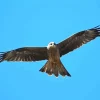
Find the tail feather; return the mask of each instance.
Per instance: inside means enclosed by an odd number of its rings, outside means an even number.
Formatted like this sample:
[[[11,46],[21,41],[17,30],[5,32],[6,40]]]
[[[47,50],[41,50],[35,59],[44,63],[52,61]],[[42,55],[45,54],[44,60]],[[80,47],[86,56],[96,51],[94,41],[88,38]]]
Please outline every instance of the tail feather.
[[[61,62],[60,60],[58,63],[54,63],[49,61],[47,61],[45,65],[40,69],[41,72],[45,72],[50,75],[54,74],[57,78],[60,73],[62,76],[67,76],[65,75],[70,76],[71,76],[67,70],[65,68]]]
[[[71,76],[69,72],[63,67],[64,68],[60,68],[60,71],[59,71],[62,76],[68,75],[66,76]]]

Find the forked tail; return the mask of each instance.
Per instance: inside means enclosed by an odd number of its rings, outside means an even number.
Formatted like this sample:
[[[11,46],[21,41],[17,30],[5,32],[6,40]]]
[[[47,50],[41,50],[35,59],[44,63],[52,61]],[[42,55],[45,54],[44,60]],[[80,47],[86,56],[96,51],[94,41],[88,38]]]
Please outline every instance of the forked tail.
[[[66,70],[61,61],[60,61],[56,63],[48,61],[47,61],[45,65],[40,69],[41,72],[45,72],[50,75],[54,74],[57,78],[60,73],[62,76],[68,75],[66,76],[71,76],[67,70]]]

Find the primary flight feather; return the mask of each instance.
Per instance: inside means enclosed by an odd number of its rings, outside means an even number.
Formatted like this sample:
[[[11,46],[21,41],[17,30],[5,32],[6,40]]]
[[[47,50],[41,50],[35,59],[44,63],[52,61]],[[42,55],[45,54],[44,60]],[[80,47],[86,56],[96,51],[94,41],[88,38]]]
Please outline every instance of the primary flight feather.
[[[87,30],[81,31],[68,38],[61,42],[57,44],[53,43],[55,42],[50,42],[47,47],[26,47],[20,48],[13,50],[5,52],[1,52],[0,55],[0,62],[5,61],[3,60],[10,61],[33,61],[48,60],[44,66],[40,69],[41,72],[45,72],[49,74],[50,75],[54,74],[57,78],[60,73],[63,76],[68,75],[66,76],[71,76],[67,70],[65,68],[60,59],[60,57],[74,50],[75,49],[76,49],[83,45],[99,36],[100,36],[100,27],[98,26]]]

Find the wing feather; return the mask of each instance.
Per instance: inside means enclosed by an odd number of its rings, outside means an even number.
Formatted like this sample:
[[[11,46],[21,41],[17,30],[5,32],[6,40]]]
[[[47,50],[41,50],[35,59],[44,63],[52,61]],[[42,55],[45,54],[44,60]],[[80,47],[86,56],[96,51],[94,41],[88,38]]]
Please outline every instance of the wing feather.
[[[3,52],[0,53],[0,62],[4,61],[2,60],[11,61],[36,61],[48,59],[47,52],[47,48],[45,47],[22,47],[24,48],[19,48],[11,51]]]
[[[73,50],[78,48],[84,44],[85,44],[90,41],[94,39],[99,36],[100,36],[100,26],[99,26],[86,30],[82,31],[75,34],[67,39],[63,41],[58,44],[57,45],[59,49],[60,53],[60,57],[61,56],[70,52],[70,51],[74,51]]]

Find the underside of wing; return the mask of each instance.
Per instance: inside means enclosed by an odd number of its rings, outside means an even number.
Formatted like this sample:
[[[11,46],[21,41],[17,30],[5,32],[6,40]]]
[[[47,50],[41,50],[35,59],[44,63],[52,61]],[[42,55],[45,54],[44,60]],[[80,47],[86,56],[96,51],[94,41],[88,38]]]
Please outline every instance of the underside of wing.
[[[77,33],[67,39],[63,41],[58,44],[57,45],[59,49],[60,53],[60,57],[61,56],[70,52],[71,51],[72,51],[77,48],[78,48],[84,44],[85,44],[90,41],[94,39],[99,36],[100,36],[100,26],[96,26],[98,27],[95,27],[91,29],[85,30]]]
[[[24,48],[19,48],[11,51],[5,52],[1,52],[0,55],[0,62],[5,61],[3,60],[10,61],[36,61],[48,59],[47,54],[47,48],[45,47],[22,47]]]

